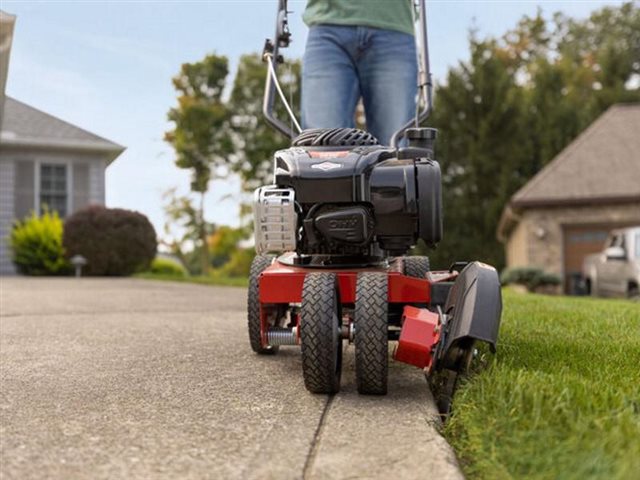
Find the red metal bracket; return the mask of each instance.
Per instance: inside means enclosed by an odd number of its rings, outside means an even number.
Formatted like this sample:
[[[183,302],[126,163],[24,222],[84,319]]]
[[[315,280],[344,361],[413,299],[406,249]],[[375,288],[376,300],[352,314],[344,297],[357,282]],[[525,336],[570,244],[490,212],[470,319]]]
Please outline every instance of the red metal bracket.
[[[337,273],[342,304],[353,304],[355,300],[356,283],[358,273],[366,271],[377,271],[386,272],[388,276],[388,303],[429,303],[431,298],[431,284],[436,282],[449,280],[455,277],[456,273],[442,272],[433,272],[429,274],[428,278],[422,279],[406,276],[397,271],[371,268],[349,270],[333,269],[324,269],[320,271]],[[277,261],[263,271],[260,277],[260,300],[262,304],[301,303],[303,282],[306,275],[311,272],[321,270],[286,265]]]
[[[431,367],[432,360],[432,348],[438,341],[440,336],[439,325],[440,322],[439,315],[426,309],[409,306],[405,306],[403,311],[402,328],[398,344],[394,353],[394,359],[398,361],[416,366],[423,369]]]

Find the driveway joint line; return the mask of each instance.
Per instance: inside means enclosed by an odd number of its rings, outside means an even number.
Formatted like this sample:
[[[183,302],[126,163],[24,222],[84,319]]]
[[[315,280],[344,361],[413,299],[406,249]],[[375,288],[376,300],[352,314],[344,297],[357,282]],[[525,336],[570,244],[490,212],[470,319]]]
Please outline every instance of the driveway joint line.
[[[328,413],[335,397],[335,395],[330,395],[327,400],[319,420],[319,422],[313,437],[307,457],[304,465],[302,479],[306,480],[310,478],[310,472],[318,452],[323,431],[325,426]]]

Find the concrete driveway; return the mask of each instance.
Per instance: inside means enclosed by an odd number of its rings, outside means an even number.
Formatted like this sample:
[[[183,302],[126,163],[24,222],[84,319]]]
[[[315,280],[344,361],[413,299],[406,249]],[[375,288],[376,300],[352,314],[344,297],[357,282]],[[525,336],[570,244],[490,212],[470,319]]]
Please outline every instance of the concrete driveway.
[[[246,332],[245,290],[127,279],[49,279],[1,278],[0,358],[1,364],[0,405],[0,477],[4,479],[52,478],[164,478],[261,479],[390,478],[461,479],[452,450],[437,433],[438,420],[425,382],[419,370],[391,362],[389,395],[385,397],[362,397],[355,390],[353,347],[347,347],[341,393],[333,397],[311,395],[304,389],[299,349],[284,349],[275,357],[258,356],[250,351]]]

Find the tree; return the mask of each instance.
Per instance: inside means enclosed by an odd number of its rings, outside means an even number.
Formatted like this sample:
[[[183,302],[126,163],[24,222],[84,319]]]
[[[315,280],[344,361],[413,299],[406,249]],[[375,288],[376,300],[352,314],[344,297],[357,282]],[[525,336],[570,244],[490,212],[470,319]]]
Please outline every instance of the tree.
[[[168,114],[168,119],[174,123],[174,129],[165,133],[165,140],[172,145],[176,153],[176,164],[179,168],[190,169],[192,173],[191,190],[200,194],[196,220],[200,243],[206,246],[207,231],[204,213],[205,198],[212,175],[225,175],[228,170],[228,157],[233,151],[233,143],[228,131],[229,111],[222,98],[228,71],[228,60],[225,56],[207,55],[201,62],[183,64],[179,74],[173,78],[173,84],[179,95],[177,107],[171,109]],[[207,273],[209,269],[209,257],[207,248],[200,248],[202,273]]]

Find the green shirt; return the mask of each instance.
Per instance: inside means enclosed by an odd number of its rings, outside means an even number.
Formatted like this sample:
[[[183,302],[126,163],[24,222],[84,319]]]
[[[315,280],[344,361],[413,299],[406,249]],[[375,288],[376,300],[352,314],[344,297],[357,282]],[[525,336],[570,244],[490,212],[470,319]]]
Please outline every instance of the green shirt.
[[[308,26],[323,24],[345,25],[356,26],[365,26],[398,31],[414,35],[414,30],[411,9],[413,4],[412,0],[309,0],[302,18]]]

